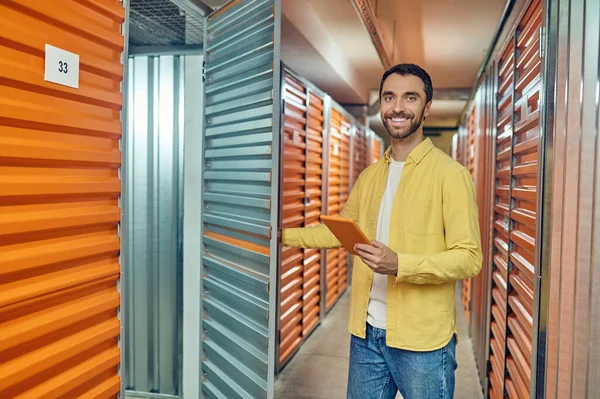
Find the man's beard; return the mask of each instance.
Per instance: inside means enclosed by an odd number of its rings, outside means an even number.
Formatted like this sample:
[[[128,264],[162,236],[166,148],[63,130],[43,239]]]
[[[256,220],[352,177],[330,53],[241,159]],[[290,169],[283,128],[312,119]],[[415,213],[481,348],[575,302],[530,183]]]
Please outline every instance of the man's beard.
[[[388,112],[382,119],[382,121],[391,138],[398,139],[403,139],[408,137],[417,131],[421,125],[424,119],[424,110],[422,110],[418,118],[414,118],[414,115],[411,113],[402,113]],[[389,126],[388,119],[392,118],[406,118],[414,121],[410,125],[406,127],[401,129],[400,128],[398,132],[394,132],[395,129]]]

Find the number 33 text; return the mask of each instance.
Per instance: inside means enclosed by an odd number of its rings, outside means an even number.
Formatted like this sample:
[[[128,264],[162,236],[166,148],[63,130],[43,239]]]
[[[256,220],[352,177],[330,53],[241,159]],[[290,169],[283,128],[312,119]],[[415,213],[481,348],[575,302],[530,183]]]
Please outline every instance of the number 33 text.
[[[59,72],[61,72],[67,74],[68,72],[68,64],[65,62],[59,61],[59,69],[58,67]]]

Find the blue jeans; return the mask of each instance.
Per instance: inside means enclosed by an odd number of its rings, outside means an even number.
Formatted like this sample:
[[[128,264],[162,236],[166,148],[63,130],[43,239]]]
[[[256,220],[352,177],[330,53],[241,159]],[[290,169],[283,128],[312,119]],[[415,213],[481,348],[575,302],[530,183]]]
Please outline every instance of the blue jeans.
[[[353,335],[351,337],[349,374],[347,395],[347,399],[394,399],[399,389],[404,399],[452,399],[454,395],[455,379],[454,372],[457,367],[455,354],[456,340],[455,336],[445,347],[438,350],[426,352],[407,351],[386,346],[386,331],[375,328],[367,324],[366,340]]]

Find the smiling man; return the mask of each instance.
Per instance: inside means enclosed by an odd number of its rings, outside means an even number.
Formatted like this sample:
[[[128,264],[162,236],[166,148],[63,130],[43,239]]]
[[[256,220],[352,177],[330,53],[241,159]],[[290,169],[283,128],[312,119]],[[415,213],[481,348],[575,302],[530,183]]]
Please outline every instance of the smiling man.
[[[340,216],[354,219],[372,241],[370,245],[356,244],[358,254],[353,269],[349,325],[351,339],[347,398],[368,399],[394,398],[399,389],[405,399],[454,398],[456,360],[455,289],[456,281],[476,276],[481,269],[482,259],[477,209],[473,182],[467,170],[436,147],[423,134],[423,123],[430,111],[433,91],[430,76],[421,68],[412,64],[399,64],[384,73],[380,87],[381,118],[390,136],[391,144],[384,157],[361,173]],[[283,245],[307,248],[335,248],[341,245],[323,224],[314,227],[283,230]]]

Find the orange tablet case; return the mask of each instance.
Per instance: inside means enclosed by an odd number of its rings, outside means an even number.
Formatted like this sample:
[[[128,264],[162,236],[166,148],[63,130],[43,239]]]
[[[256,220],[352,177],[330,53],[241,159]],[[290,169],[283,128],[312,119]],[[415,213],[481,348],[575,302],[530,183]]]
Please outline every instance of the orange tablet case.
[[[347,251],[353,255],[358,255],[354,249],[354,244],[359,243],[371,245],[370,241],[355,222],[354,220],[347,218],[343,218],[336,216],[326,216],[324,215],[320,217],[322,221],[336,237]]]

